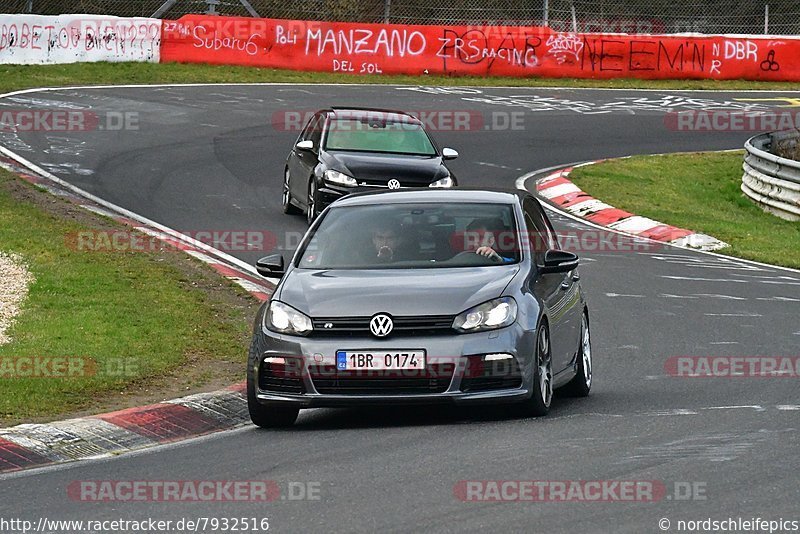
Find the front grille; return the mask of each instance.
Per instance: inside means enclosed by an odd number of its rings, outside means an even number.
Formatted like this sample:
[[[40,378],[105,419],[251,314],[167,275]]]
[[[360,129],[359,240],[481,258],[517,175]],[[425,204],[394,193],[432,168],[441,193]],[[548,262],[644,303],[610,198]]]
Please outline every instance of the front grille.
[[[392,332],[387,338],[398,335],[407,336],[425,336],[450,334],[454,332],[452,326],[455,316],[449,315],[440,315],[436,316],[401,316],[392,318],[394,324]],[[372,335],[369,328],[370,317],[334,317],[332,318],[316,318],[312,320],[313,326],[312,337],[363,337]]]
[[[447,390],[451,382],[455,365],[451,363],[429,364],[425,370],[387,371],[337,371],[336,366],[311,366],[309,370],[311,378],[317,391],[322,394],[356,394],[367,395],[371,394],[390,395],[442,393]]]
[[[482,356],[470,356],[467,360],[467,364],[460,388],[462,392],[473,392],[517,388],[522,386],[522,375],[516,358],[484,362]]]
[[[302,379],[302,372],[303,360],[296,358],[284,358],[284,364],[266,362],[262,360],[260,365],[258,385],[260,390],[271,392],[301,394],[306,393],[305,385]]]

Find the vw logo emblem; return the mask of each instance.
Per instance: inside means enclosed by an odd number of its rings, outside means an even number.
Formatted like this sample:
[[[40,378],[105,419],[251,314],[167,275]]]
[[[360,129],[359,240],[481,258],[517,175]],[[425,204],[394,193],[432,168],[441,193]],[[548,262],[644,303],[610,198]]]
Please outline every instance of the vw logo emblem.
[[[384,337],[391,333],[393,326],[393,320],[387,315],[383,314],[379,314],[372,317],[369,324],[371,333],[377,337]]]
[[[397,179],[390,179],[388,183],[388,188],[391,189],[395,190],[400,188],[401,184],[400,183]]]

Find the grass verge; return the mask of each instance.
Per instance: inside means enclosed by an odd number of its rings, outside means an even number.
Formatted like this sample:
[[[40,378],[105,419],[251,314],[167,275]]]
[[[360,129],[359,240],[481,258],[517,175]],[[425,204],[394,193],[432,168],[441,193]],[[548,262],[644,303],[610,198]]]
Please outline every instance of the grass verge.
[[[259,303],[204,264],[172,249],[153,252],[86,252],[67,245],[67,237],[74,232],[121,230],[120,225],[24,183],[8,172],[0,169],[0,250],[21,254],[36,279],[9,334],[13,341],[0,347],[0,426],[51,418],[63,414],[78,415],[158,401],[191,392],[226,386],[241,380],[252,318]],[[57,378],[45,376],[31,377],[28,368],[20,368],[16,363],[29,358],[73,358],[83,370],[76,376]]]
[[[797,84],[786,82],[760,82],[740,80],[721,81],[707,80],[654,80],[620,79],[604,80],[561,78],[549,78],[418,76],[362,76],[339,73],[316,73],[251,67],[169,63],[160,64],[140,63],[107,63],[102,62],[59,65],[3,65],[0,69],[0,93],[35,87],[49,87],[73,85],[194,83],[243,83],[264,82],[327,83],[370,83],[404,85],[483,86],[619,88],[626,89],[718,90],[797,90]]]
[[[730,152],[681,154],[661,156],[639,156],[626,159],[612,160],[576,169],[570,174],[570,179],[588,193],[616,207],[669,224],[711,235],[732,245],[719,253],[777,265],[800,268],[800,222],[786,221],[764,212],[740,191],[743,151]]]

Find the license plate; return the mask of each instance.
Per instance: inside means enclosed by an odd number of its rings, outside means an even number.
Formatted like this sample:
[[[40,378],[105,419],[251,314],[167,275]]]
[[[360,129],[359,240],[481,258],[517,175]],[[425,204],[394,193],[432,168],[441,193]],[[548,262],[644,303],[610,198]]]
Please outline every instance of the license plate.
[[[336,352],[337,370],[341,371],[354,370],[407,370],[426,369],[426,354],[424,349],[390,349],[386,350],[340,351]]]

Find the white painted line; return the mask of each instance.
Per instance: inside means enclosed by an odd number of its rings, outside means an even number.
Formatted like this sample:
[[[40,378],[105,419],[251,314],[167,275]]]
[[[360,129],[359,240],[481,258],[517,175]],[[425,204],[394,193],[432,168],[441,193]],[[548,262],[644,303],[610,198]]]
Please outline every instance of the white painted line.
[[[730,300],[745,301],[750,299],[743,297],[733,296],[729,295],[715,294],[699,293],[701,294],[693,294],[699,297],[714,298],[726,300]]]
[[[616,298],[618,297],[639,298],[645,298],[645,295],[631,294],[624,294],[610,293],[606,293],[604,294],[608,297]]]
[[[266,286],[262,286],[249,280],[238,277],[229,277],[239,285],[249,292],[257,292],[262,293],[271,292],[271,288]]]
[[[690,277],[679,276],[667,275],[661,275],[662,278],[681,280],[701,281],[705,282],[707,281],[716,282],[720,282],[743,283],[748,283],[744,280],[732,279],[718,279],[712,278]]]
[[[743,274],[735,273],[735,276],[760,279],[765,280],[777,280],[800,281],[800,279],[794,277],[788,276],[773,275],[769,276],[761,275],[755,275]]]
[[[800,405],[776,405],[777,409],[783,411],[800,411]]]
[[[704,313],[705,316],[724,317],[762,317],[762,314],[750,313]]]
[[[208,264],[215,264],[219,262],[216,259],[204,253],[194,250],[186,250],[185,252],[189,255],[198,259]]]
[[[665,298],[689,299],[699,299],[699,297],[691,295],[683,295],[665,294],[661,294],[658,296]]]
[[[800,302],[800,299],[780,296],[776,296],[774,297],[757,297],[756,300],[769,301],[773,301],[794,302]]]
[[[725,345],[740,344],[739,342],[731,341],[721,341],[719,342],[710,342],[711,345]]]
[[[719,406],[705,407],[700,409],[709,410],[717,410],[740,409],[751,409],[759,412],[766,411],[764,407],[760,405],[733,405],[729,406]]]
[[[693,410],[687,409],[683,409],[677,408],[679,409],[659,410],[661,411],[650,412],[643,415],[660,416],[673,416],[694,415],[698,415],[698,412]]]
[[[81,207],[87,210],[97,214],[111,218],[118,217],[119,214],[107,209],[100,207],[95,206],[88,204],[81,204]]]

